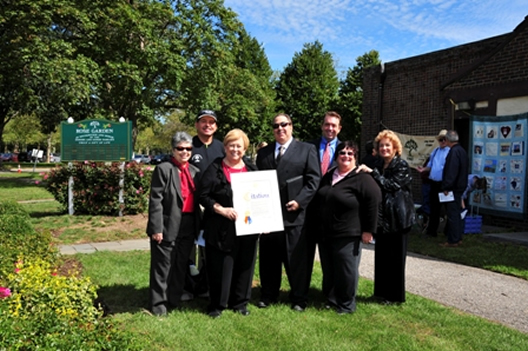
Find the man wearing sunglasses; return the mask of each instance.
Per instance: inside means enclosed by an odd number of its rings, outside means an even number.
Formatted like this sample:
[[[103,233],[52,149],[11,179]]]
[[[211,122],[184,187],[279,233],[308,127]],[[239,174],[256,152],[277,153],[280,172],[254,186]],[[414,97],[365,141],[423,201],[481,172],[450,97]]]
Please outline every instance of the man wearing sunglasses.
[[[417,169],[420,173],[426,171],[430,171],[429,178],[431,180],[431,184],[429,196],[430,206],[430,214],[426,234],[432,237],[436,237],[440,221],[441,205],[438,194],[440,193],[442,189],[443,171],[447,156],[450,149],[446,141],[447,130],[444,129],[440,131],[436,138],[439,144],[439,146],[433,150],[430,156],[429,161],[425,167],[418,167]]]
[[[302,230],[305,218],[306,208],[318,189],[321,173],[316,149],[313,145],[295,140],[292,136],[293,127],[291,118],[286,114],[278,114],[273,120],[272,124],[275,142],[259,150],[257,157],[257,167],[261,170],[276,169],[280,191],[284,231],[265,234],[260,236],[259,268],[261,284],[261,297],[257,307],[264,308],[277,301],[281,284],[282,270],[282,263],[284,265],[291,289],[289,296],[292,309],[300,312],[304,311],[307,305],[307,301],[309,274],[307,267],[307,239]]]

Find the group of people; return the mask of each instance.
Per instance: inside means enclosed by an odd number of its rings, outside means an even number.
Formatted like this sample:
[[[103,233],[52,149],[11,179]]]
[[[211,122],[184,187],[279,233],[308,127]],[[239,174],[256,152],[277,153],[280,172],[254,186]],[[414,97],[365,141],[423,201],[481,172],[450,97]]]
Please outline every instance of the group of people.
[[[151,239],[150,308],[155,315],[164,315],[169,310],[180,306],[191,254],[197,234],[202,230],[205,241],[205,265],[200,269],[206,271],[209,300],[207,315],[218,318],[226,308],[247,316],[258,247],[261,292],[257,307],[266,308],[279,301],[283,265],[290,285],[289,298],[292,310],[301,312],[306,309],[316,248],[318,244],[323,274],[322,290],[327,300],[327,307],[341,314],[353,313],[356,308],[356,297],[362,246],[376,239],[374,297],[389,304],[405,302],[405,266],[407,246],[407,236],[414,219],[409,217],[403,226],[393,224],[394,217],[400,217],[401,202],[394,206],[393,200],[401,194],[412,203],[410,167],[401,157],[402,146],[396,134],[388,130],[380,132],[374,141],[378,162],[369,166],[358,162],[358,147],[355,142],[338,140],[341,129],[341,116],[335,112],[326,112],[321,126],[322,136],[310,142],[300,142],[293,137],[293,124],[290,116],[283,113],[274,116],[271,126],[275,140],[259,149],[254,165],[245,154],[250,143],[246,134],[240,129],[233,129],[226,134],[222,143],[213,138],[218,120],[214,111],[204,110],[198,114],[195,125],[198,134],[193,139],[185,132],[177,132],[172,139],[172,155],[170,162],[162,163],[153,171],[147,232]],[[241,215],[233,205],[231,174],[275,169],[277,175],[284,231],[237,236],[235,222]]]
[[[457,247],[461,245],[464,231],[464,219],[467,213],[467,204],[470,193],[477,189],[485,192],[487,187],[486,178],[468,173],[469,164],[467,152],[459,144],[459,137],[457,132],[453,130],[441,130],[436,137],[439,146],[433,150],[425,166],[417,168],[420,173],[427,176],[422,178],[429,184],[428,195],[423,197],[428,199],[429,219],[426,228],[426,236],[437,237],[440,220],[442,213],[442,205],[445,205],[446,222],[444,230],[447,241],[439,245],[446,247]],[[441,202],[439,194],[451,195],[452,201]]]

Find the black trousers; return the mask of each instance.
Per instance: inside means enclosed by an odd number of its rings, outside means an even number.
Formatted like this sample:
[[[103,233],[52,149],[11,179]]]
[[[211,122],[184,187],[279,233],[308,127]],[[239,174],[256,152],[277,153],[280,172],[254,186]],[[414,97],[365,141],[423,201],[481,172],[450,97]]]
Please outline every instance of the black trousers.
[[[359,267],[361,256],[362,243],[359,237],[345,237],[343,238],[327,238],[319,243],[321,264],[323,273],[323,292],[329,302],[335,306],[338,312],[350,313],[356,311],[356,298],[359,276]]]
[[[163,241],[159,244],[154,241],[150,241],[151,260],[150,273],[150,287],[149,291],[150,299],[150,308],[153,313],[158,314],[166,313],[169,307],[178,307],[183,290],[185,280],[185,276],[188,269],[188,258],[194,242],[194,214],[183,214],[178,234],[174,241]]]
[[[261,235],[259,247],[259,270],[261,285],[261,301],[268,303],[276,302],[278,298],[281,285],[282,273],[282,263],[284,265],[290,286],[290,291],[289,298],[292,305],[298,305],[305,308],[307,304],[308,284],[309,280],[307,266],[307,246],[306,233],[302,230],[302,226],[293,226],[291,227],[285,227],[284,231]]]
[[[464,231],[464,220],[460,216],[461,210],[462,192],[453,192],[454,196],[454,201],[445,203],[446,205],[447,220],[445,232],[446,233],[448,242],[453,244],[458,242],[462,240],[463,235]]]
[[[376,242],[375,247],[374,287],[374,296],[378,297],[391,302],[405,302],[405,271],[407,248],[408,237],[407,233],[384,233],[375,235]],[[382,232],[381,228],[378,232]]]
[[[208,307],[208,312],[216,310],[221,311],[227,308],[239,310],[245,308],[251,297],[251,291],[256,258],[256,251],[258,235],[250,235],[246,236],[237,236],[234,241],[234,246],[230,252],[222,251],[211,245],[206,245],[207,269],[209,288],[209,293],[210,303]]]
[[[430,194],[429,198],[430,206],[430,212],[428,225],[427,230],[427,235],[433,236],[437,236],[441,213],[441,208],[442,206],[439,200],[438,194],[441,190],[441,182],[431,181]]]

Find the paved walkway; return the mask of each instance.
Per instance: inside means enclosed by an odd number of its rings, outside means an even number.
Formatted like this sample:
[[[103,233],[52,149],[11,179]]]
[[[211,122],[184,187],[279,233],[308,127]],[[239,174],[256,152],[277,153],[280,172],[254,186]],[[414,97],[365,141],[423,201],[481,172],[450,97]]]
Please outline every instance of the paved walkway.
[[[480,269],[443,261],[428,257],[409,253],[406,268],[406,285],[407,291],[458,309],[508,326],[528,334],[528,281]],[[148,238],[135,240],[129,240],[118,242],[95,243],[75,245],[65,245],[60,247],[60,252],[64,254],[87,253],[109,250],[113,251],[148,250],[149,246]],[[360,273],[362,277],[372,280],[374,269],[374,251],[372,245],[367,245],[362,254]],[[528,245],[528,233],[499,233],[497,234],[484,234],[490,240],[513,241],[519,244]]]

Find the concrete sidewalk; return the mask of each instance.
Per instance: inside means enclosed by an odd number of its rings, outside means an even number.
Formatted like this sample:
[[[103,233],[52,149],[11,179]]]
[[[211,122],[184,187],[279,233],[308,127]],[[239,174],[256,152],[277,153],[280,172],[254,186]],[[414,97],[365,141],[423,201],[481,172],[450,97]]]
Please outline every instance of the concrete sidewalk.
[[[410,292],[458,309],[505,325],[528,334],[528,281],[480,269],[452,263],[420,255],[409,253],[407,258],[406,273],[406,290]],[[61,254],[90,253],[99,251],[149,250],[149,240],[145,239],[129,240],[117,242],[95,243],[59,246]],[[372,280],[374,276],[374,245],[366,245],[362,253],[360,268],[360,276]],[[510,241],[528,246],[528,233],[484,234],[488,240]]]

